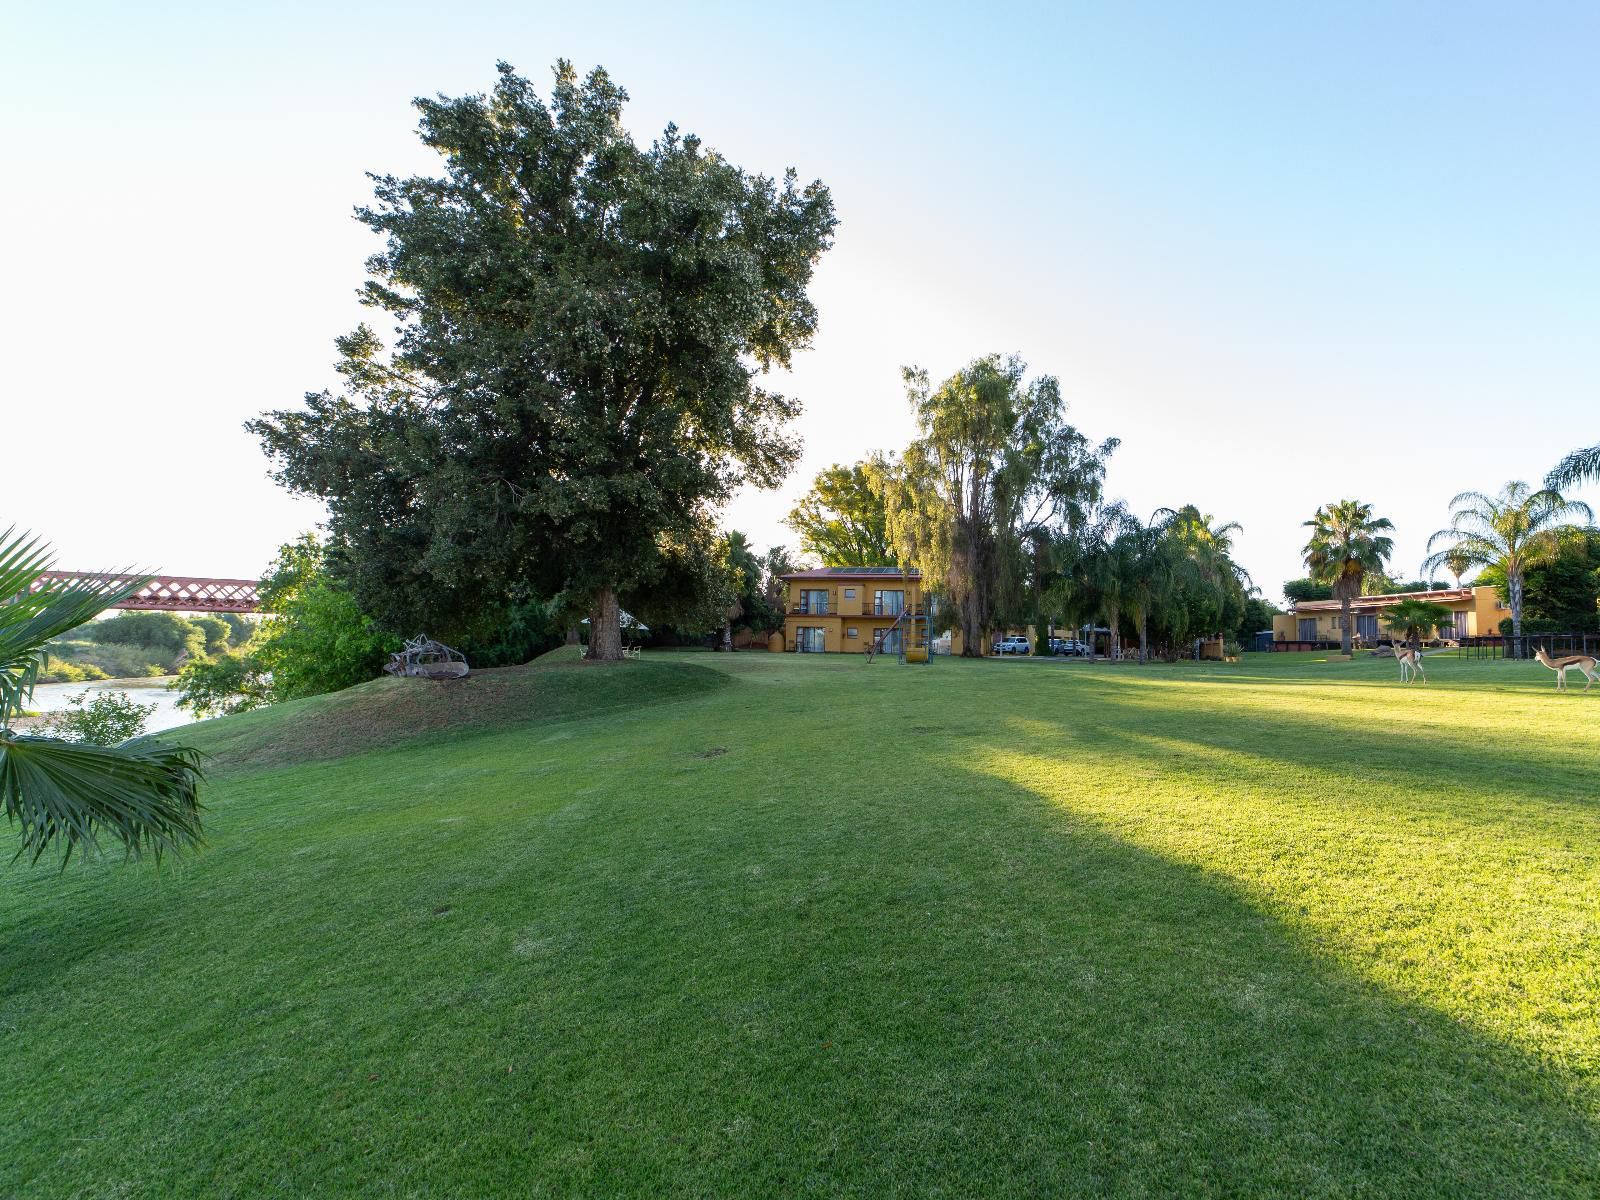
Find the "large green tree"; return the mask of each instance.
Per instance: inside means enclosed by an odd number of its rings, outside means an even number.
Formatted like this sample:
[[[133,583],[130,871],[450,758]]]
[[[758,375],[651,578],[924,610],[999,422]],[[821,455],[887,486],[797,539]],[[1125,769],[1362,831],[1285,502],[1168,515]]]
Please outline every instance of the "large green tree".
[[[889,539],[899,562],[915,566],[953,601],[966,657],[981,654],[996,623],[1032,618],[1027,585],[1033,529],[1080,524],[1100,497],[1106,459],[1116,446],[1114,439],[1094,445],[1067,421],[1057,380],[1047,375],[1025,382],[1025,365],[1019,358],[993,355],[975,360],[935,388],[924,370],[909,367],[903,374],[919,433],[898,461],[875,463],[876,483],[884,496]]]
[[[591,614],[591,657],[620,660],[619,604],[637,612],[666,597],[703,604],[718,508],[739,485],[776,486],[799,455],[788,426],[800,406],[760,381],[811,341],[817,317],[806,288],[836,224],[826,187],[748,173],[670,125],[650,146],[637,146],[621,124],[626,93],[600,68],[582,78],[562,61],[548,103],[505,63],[492,94],[418,100],[421,140],[443,160],[438,176],[375,177],[375,203],[357,215],[386,242],[370,260],[363,298],[400,330],[391,351],[365,326],[339,341],[345,392],[309,394],[304,409],[271,413],[251,425],[274,460],[278,480],[327,503],[333,541],[360,606],[390,627],[445,632],[496,610],[516,594],[577,596]]]
[[[817,475],[812,486],[790,513],[786,523],[799,535],[801,551],[818,559],[823,566],[859,566],[892,565],[895,561],[887,533],[885,503],[866,462],[845,466],[834,464]]]
[[[1527,566],[1524,578],[1524,622],[1539,621],[1546,629],[1562,631],[1593,631],[1600,626],[1600,530],[1592,527],[1573,527],[1560,531],[1555,555],[1547,561]],[[1478,584],[1496,587],[1503,600],[1510,596],[1504,568],[1496,564],[1484,568],[1477,577]]]
[[[133,856],[148,850],[158,858],[165,852],[196,846],[201,838],[198,792],[201,775],[196,751],[183,747],[135,741],[113,746],[24,735],[9,728],[31,696],[49,640],[79,626],[139,589],[147,580],[115,585],[93,580],[35,584],[53,564],[46,545],[10,529],[0,536],[0,807],[21,832],[21,854],[34,860],[56,847],[66,860],[76,848],[96,848],[101,834],[109,834]]]
[[[1352,653],[1351,602],[1361,593],[1367,575],[1382,572],[1392,551],[1392,540],[1387,534],[1394,526],[1387,518],[1374,517],[1371,505],[1354,500],[1344,500],[1323,506],[1304,524],[1313,531],[1303,552],[1313,582],[1331,587],[1332,596],[1341,604],[1341,640],[1343,653]]]
[[[1526,577],[1531,568],[1550,563],[1559,556],[1562,540],[1573,519],[1594,520],[1588,505],[1567,499],[1551,488],[1534,489],[1521,480],[1509,481],[1495,498],[1476,491],[1461,492],[1451,500],[1451,525],[1430,536],[1424,571],[1452,563],[1496,569],[1505,584],[1512,617],[1513,635],[1521,637]]]

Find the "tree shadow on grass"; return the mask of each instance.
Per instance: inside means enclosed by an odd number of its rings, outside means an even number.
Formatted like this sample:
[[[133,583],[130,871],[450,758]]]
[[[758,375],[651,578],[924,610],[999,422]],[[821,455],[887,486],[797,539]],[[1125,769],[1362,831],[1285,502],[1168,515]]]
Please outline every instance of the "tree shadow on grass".
[[[1219,877],[1137,848],[1027,788],[890,728],[858,753],[875,768],[866,787],[852,759],[818,760],[815,738],[692,763],[702,791],[668,794],[635,771],[605,777],[607,820],[510,828],[480,889],[452,894],[449,918],[411,914],[411,895],[351,905],[339,923],[312,922],[264,959],[245,930],[225,947],[247,966],[150,979],[147,1001],[108,1030],[91,994],[64,994],[12,1048],[13,1103],[26,1109],[29,1156],[54,1164],[60,1193],[237,1194],[350,1190],[419,1194],[1000,1196],[1593,1196],[1600,1187],[1600,1146],[1589,1085],[1341,970]],[[65,1144],[75,1097],[62,1080],[118,1076],[146,1072],[139,1103],[106,1108],[89,1131],[118,1154],[73,1158]],[[202,1012],[242,982],[275,1000],[243,1035],[171,1040],[164,1035],[173,1010]],[[74,911],[81,923],[118,898],[106,887]],[[180,1123],[163,1102],[189,1091]],[[132,923],[134,949],[161,935]]]
[[[856,893],[854,918],[877,932],[841,983],[828,954],[830,914],[812,912],[806,926],[788,930],[795,1009],[802,1010],[825,979],[832,1041],[852,1054],[879,1103],[851,1132],[874,1152],[832,1180],[868,1194],[893,1182],[909,1194],[950,1194],[1590,1196],[1600,1187],[1600,1132],[1568,1079],[1513,1048],[1476,1035],[1438,1012],[1402,1001],[1320,957],[1221,879],[1128,845],[1022,787],[948,763],[945,786],[898,814],[881,812],[860,832],[901,845],[911,861],[882,863],[871,889]],[[762,1094],[758,1073],[743,1080],[746,1093]]]
[[[1092,689],[1072,697],[1076,702],[1067,714],[1028,717],[1033,728],[1135,755],[1145,753],[1138,741],[1152,735],[1212,751],[1232,752],[1237,758],[1216,768],[1217,777],[1270,775],[1286,767],[1354,775],[1386,786],[1395,811],[1414,806],[1419,798],[1478,796],[1492,799],[1492,807],[1478,810],[1478,818],[1494,822],[1523,808],[1535,813],[1563,807],[1600,819],[1600,761],[1591,745],[1572,745],[1555,736],[1504,735],[1492,729],[1450,728],[1441,717],[1411,726],[1386,725],[1380,718],[1363,717],[1359,707],[1340,717],[1323,712],[1307,717],[1294,712],[1292,698],[1273,704],[1241,704],[1230,695],[1198,696],[1183,705],[1139,682],[1096,680]],[[1262,765],[1252,772],[1251,760]]]

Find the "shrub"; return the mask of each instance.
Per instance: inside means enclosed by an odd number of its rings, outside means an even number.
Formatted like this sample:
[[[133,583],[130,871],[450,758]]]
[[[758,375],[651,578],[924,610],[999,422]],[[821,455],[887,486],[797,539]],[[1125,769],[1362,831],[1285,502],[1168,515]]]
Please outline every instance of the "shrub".
[[[169,612],[125,612],[111,618],[90,624],[79,631],[79,638],[100,643],[136,646],[161,652],[157,657],[173,662],[182,654],[197,656],[205,653],[207,637],[203,629],[190,619]]]
[[[44,664],[37,679],[42,683],[75,683],[108,678],[107,673],[93,663],[80,663],[64,657],[51,655]]]
[[[1239,657],[1242,653],[1243,648],[1239,642],[1235,641],[1227,641],[1224,645],[1224,653],[1226,657],[1233,658]]]
[[[111,747],[143,734],[150,715],[157,706],[137,703],[127,692],[115,691],[94,694],[82,693],[69,698],[67,708],[51,715],[44,726],[47,735],[56,738]]]
[[[177,704],[202,718],[246,711],[271,702],[270,684],[258,661],[247,652],[229,652],[214,658],[191,659],[180,671],[177,679],[169,686],[181,694]]]
[[[327,574],[325,550],[311,534],[282,547],[261,584],[262,605],[268,616],[258,624],[246,624],[252,635],[245,646],[235,642],[227,653],[192,657],[182,668],[174,687],[181,693],[180,705],[202,716],[238,712],[270,703],[331,692],[378,677],[389,652],[399,649],[399,641],[376,626],[346,589]]]
[[[151,658],[160,653],[147,647],[113,644],[99,645],[92,643],[68,642],[52,644],[48,649],[53,656],[61,656],[80,666],[96,668],[104,678],[138,678],[173,674],[175,663]]]

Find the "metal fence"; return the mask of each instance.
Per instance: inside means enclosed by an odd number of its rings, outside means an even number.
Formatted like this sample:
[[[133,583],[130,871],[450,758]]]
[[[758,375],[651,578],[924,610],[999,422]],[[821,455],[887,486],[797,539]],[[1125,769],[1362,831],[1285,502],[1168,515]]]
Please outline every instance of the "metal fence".
[[[1552,657],[1578,654],[1593,655],[1600,651],[1600,633],[1575,631],[1560,633],[1535,633],[1518,636],[1489,636],[1458,639],[1457,657],[1496,659],[1494,658],[1532,659],[1541,647]]]

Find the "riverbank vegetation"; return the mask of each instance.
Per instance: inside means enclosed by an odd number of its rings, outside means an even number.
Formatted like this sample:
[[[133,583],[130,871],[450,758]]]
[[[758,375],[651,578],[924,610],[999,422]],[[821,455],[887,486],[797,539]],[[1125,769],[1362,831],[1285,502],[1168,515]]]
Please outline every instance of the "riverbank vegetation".
[[[256,629],[253,619],[235,614],[188,615],[164,612],[131,611],[94,620],[46,644],[47,659],[37,679],[43,683],[70,683],[111,678],[138,678],[176,675],[189,661],[225,653],[249,641]]]

